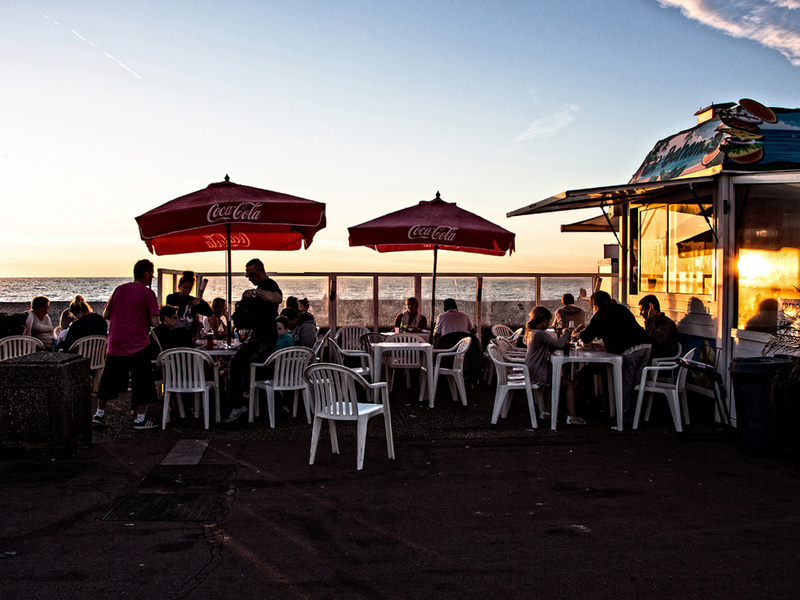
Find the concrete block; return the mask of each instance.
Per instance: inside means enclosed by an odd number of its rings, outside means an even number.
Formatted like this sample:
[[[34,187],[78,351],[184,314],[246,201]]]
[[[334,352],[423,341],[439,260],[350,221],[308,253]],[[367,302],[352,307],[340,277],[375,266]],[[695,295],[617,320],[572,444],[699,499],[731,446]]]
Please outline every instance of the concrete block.
[[[75,354],[44,352],[37,352],[30,355],[18,357],[0,362],[0,455],[13,457],[43,458],[68,456],[75,453],[79,446],[91,444],[91,375],[88,359]]]

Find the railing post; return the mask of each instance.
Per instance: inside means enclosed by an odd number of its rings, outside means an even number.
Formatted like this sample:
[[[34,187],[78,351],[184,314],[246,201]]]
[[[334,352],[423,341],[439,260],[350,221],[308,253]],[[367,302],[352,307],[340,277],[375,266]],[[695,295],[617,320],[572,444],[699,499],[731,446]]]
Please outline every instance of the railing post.
[[[482,344],[482,298],[483,276],[476,276],[476,319],[477,337]]]
[[[378,332],[379,316],[379,279],[378,275],[373,275],[373,332]]]
[[[336,332],[337,315],[336,312],[336,290],[337,286],[336,284],[337,280],[336,275],[328,275],[328,304],[329,326],[329,330],[332,337]]]

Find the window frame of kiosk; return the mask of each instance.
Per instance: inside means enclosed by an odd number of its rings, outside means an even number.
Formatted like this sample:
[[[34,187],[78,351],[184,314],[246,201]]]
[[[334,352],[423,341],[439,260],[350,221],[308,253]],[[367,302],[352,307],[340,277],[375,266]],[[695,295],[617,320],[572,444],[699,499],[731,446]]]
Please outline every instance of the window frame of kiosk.
[[[793,287],[800,285],[800,193],[800,181],[735,183],[735,298],[735,328],[770,333],[780,323],[800,317],[800,292]]]

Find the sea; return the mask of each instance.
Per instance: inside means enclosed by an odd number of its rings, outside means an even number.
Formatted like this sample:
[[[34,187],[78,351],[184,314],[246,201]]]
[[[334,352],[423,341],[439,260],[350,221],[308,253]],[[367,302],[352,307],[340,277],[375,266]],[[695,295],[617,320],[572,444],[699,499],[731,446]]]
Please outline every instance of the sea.
[[[35,296],[44,295],[52,302],[69,302],[77,293],[91,304],[104,304],[116,287],[132,280],[125,277],[78,277],[69,278],[49,277],[45,278],[0,278],[0,304],[27,303]],[[536,284],[534,278],[495,278],[484,275],[482,302],[534,302],[536,298]],[[312,302],[326,300],[329,292],[327,277],[275,277],[285,296],[307,297]],[[593,279],[586,277],[545,277],[541,279],[541,301],[559,300],[564,293],[570,292],[577,298],[585,293],[591,294]],[[441,277],[437,278],[436,298],[441,299],[451,297],[457,300],[474,301],[476,293],[476,277]],[[343,300],[369,300],[373,298],[372,276],[354,277],[338,276],[336,295]],[[396,299],[401,302],[414,293],[414,277],[390,277],[379,277],[379,300]],[[227,297],[225,277],[213,277],[209,279],[203,298],[210,300],[216,297]],[[235,300],[253,286],[243,276],[234,277],[232,295]],[[431,278],[427,275],[422,282],[422,298],[430,298]]]

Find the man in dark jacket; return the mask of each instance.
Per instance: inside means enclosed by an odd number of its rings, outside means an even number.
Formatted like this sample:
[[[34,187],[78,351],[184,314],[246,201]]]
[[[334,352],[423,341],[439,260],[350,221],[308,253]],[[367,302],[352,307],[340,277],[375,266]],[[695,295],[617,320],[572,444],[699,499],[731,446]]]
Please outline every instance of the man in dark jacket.
[[[639,383],[642,372],[649,362],[652,343],[647,333],[641,326],[628,308],[613,301],[607,292],[597,291],[591,297],[592,304],[596,311],[587,327],[580,332],[580,339],[586,344],[597,338],[602,339],[608,351],[623,356],[623,403],[624,419],[629,422],[633,420],[635,408],[633,393],[635,385]]]
[[[675,356],[679,352],[678,331],[675,322],[660,311],[660,303],[655,295],[647,295],[639,301],[640,314],[645,319],[645,329],[652,342],[651,360],[654,358]]]

